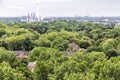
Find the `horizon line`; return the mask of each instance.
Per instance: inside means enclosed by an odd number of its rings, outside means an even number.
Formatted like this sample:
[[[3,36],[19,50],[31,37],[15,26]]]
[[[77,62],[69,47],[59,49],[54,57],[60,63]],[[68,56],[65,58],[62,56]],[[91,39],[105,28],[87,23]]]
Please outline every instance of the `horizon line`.
[[[42,17],[120,17],[120,16],[90,16],[84,15],[86,16],[39,16]],[[26,15],[23,15],[19,16],[0,16],[1,19],[2,17],[5,18],[15,17],[19,17],[28,16]]]

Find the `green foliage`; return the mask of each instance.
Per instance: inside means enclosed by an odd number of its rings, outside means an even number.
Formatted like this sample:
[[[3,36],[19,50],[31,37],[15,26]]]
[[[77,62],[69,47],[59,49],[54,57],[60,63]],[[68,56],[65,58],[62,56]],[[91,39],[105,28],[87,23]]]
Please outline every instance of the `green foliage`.
[[[81,40],[79,44],[80,48],[82,48],[87,49],[91,44],[91,43],[85,40]]]
[[[2,47],[4,47],[9,50],[29,50],[33,49],[35,45],[34,46],[33,40],[38,39],[39,35],[38,33],[34,32],[30,32],[29,30],[21,28],[13,27],[11,28],[7,27],[5,28],[6,34],[4,32],[4,36],[2,32],[1,35],[3,35],[1,39],[0,38],[0,43]]]
[[[110,49],[105,52],[107,53],[105,53],[108,59],[111,57],[119,56],[118,55],[118,54],[116,50],[114,49]]]
[[[102,45],[104,51],[107,51],[109,49],[116,49],[117,48],[117,44],[118,44],[117,40],[113,39],[107,39],[107,41],[106,39]]]
[[[119,29],[120,31],[120,26],[115,26],[114,29],[115,32],[119,34],[117,35],[120,35]]]
[[[6,35],[6,31],[4,29],[0,28],[0,37],[2,37],[5,33]]]
[[[94,29],[90,32],[93,32],[91,34],[93,39],[96,40],[100,39],[101,37],[102,39],[102,30],[100,29]]]
[[[21,72],[26,78],[28,80],[33,80],[34,78],[34,73],[33,73],[28,70],[28,66],[27,68],[29,62],[28,62],[27,58],[23,58],[16,61],[17,64],[16,69],[16,70]]]
[[[111,58],[111,60],[105,61],[101,63],[102,62],[96,62],[93,68],[93,70],[96,75],[96,79],[100,79],[101,80],[101,79],[106,80],[119,80],[119,76],[118,78],[119,74],[120,76],[119,71],[120,71],[119,64],[119,59],[117,58],[115,59]],[[117,61],[116,62],[116,60],[117,60]]]
[[[62,55],[60,51],[52,48],[51,48],[37,47],[35,48],[31,51],[31,52],[29,56],[29,60],[31,61],[40,60],[48,60],[52,58],[56,58],[61,56]]]
[[[117,26],[113,27],[114,24],[108,25],[106,25],[99,23],[83,22],[75,21],[57,21],[53,22],[46,22],[24,23],[14,23],[8,24],[0,23],[0,47],[1,45],[0,52],[0,80],[120,80],[119,75],[120,77],[120,66],[119,68],[120,62],[120,42],[120,26]],[[30,51],[28,58],[16,58],[15,54],[14,54],[10,51],[20,51],[18,50],[29,51]],[[36,61],[35,67],[33,72],[28,71],[28,63],[35,61]],[[74,50],[73,48],[77,48],[76,47],[78,48]],[[70,46],[72,43],[72,47]]]
[[[45,34],[41,36],[40,37],[38,40],[37,39],[35,43],[37,46],[44,47],[49,47],[61,50],[61,51],[65,51],[68,47],[69,43],[73,42],[74,40],[75,42],[80,40],[78,38],[77,39],[78,35],[77,33],[74,33],[66,31],[62,30],[64,31],[58,32],[53,32],[46,34]]]
[[[9,64],[10,63],[4,62],[2,63],[0,63],[0,80],[22,80],[20,79],[25,80],[26,79],[22,73],[12,68]]]
[[[48,80],[48,76],[50,76],[48,74],[52,72],[53,68],[51,71],[52,63],[49,61],[45,62],[47,61],[40,61],[38,62],[37,63],[35,70],[36,75],[35,76],[35,80]]]
[[[0,63],[4,62],[4,61],[9,63],[11,66],[15,67],[16,63],[16,59],[17,61],[15,54],[11,52],[4,49],[5,48],[0,48]]]
[[[62,51],[65,51],[68,47],[69,41],[67,40],[59,39],[59,38],[55,40],[54,41],[52,44],[52,48],[58,49]]]

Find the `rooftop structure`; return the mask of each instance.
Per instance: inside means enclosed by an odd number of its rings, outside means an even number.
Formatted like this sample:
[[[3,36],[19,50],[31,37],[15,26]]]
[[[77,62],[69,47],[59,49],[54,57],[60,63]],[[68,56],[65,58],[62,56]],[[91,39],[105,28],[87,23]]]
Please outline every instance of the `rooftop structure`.
[[[36,66],[36,61],[32,62],[31,61],[28,65],[28,69],[32,72],[34,72],[35,64]]]
[[[29,54],[29,52],[27,51],[13,51],[18,58],[27,58]]]

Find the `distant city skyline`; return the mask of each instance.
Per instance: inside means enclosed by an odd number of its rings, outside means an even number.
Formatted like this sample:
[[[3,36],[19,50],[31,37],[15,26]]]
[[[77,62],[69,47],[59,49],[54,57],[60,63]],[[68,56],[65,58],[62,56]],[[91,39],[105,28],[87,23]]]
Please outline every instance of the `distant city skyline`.
[[[40,3],[39,4],[39,16],[44,16],[42,17],[51,16],[57,16],[55,17],[59,16],[61,17],[62,16],[76,16],[74,15],[83,16],[88,16],[86,15],[93,16],[120,16],[120,9],[119,11],[120,6],[119,3],[120,5],[120,0],[0,0],[0,17],[11,17],[27,15],[28,13],[32,13],[32,12],[36,13],[36,2]]]

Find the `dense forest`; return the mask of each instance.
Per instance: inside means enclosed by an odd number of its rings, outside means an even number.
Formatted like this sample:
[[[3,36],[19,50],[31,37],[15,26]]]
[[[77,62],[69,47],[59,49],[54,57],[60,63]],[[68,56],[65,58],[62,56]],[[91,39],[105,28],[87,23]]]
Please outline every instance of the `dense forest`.
[[[72,21],[56,21],[52,22],[44,22],[22,23],[7,23],[9,24],[0,23],[0,80],[120,80],[120,30],[120,26],[117,26],[113,24],[106,25],[101,23],[84,22]],[[19,57],[14,53],[18,51],[27,51],[30,53],[25,57]],[[36,63],[31,72],[28,67],[30,63]]]

